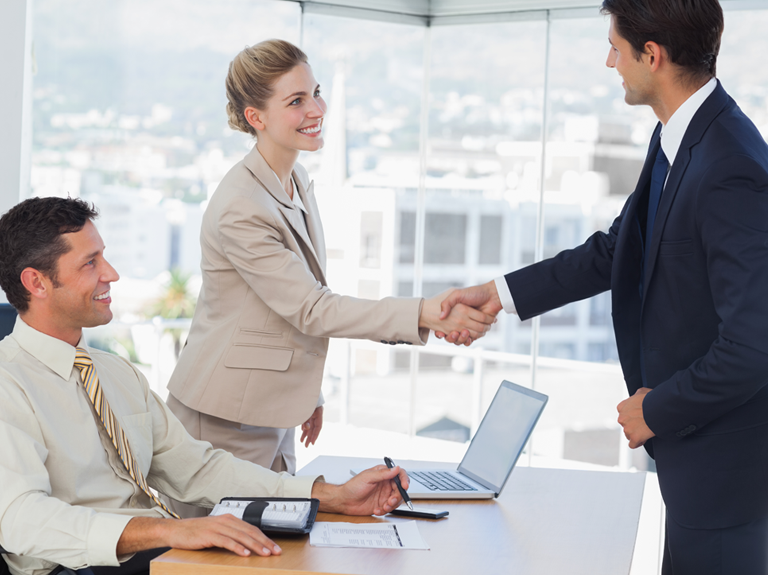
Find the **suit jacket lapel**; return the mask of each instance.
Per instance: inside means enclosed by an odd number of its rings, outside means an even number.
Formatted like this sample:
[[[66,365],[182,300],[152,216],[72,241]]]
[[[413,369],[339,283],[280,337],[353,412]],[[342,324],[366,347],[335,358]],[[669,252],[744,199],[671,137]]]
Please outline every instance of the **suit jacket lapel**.
[[[313,181],[305,188],[300,178],[296,175],[295,180],[297,183],[298,192],[307,211],[306,218],[306,225],[314,252],[315,256],[322,271],[326,269],[326,253],[323,229],[314,193],[314,183]]]
[[[624,294],[622,301],[631,301],[639,295],[644,248],[643,243],[643,230],[642,211],[647,204],[647,198],[652,171],[656,155],[660,146],[661,122],[654,131],[650,141],[646,158],[635,189],[630,198],[622,228],[620,238],[621,246],[617,248],[626,254],[631,254],[631,257],[614,259],[614,263],[616,267],[617,277],[623,279],[612,288]],[[614,301],[618,297],[614,293]]]
[[[678,191],[680,184],[691,159],[690,149],[681,145],[670,171],[662,193],[656,215],[652,237],[646,239],[646,249],[648,253],[646,260],[646,267],[644,280],[643,293],[647,293],[647,289],[654,270],[663,232],[674,198]]]
[[[652,238],[646,239],[648,253],[643,290],[645,294],[654,271],[663,232],[676,195],[684,181],[684,177],[692,158],[692,150],[701,140],[706,130],[728,101],[728,97],[718,80],[716,90],[708,97],[694,115],[686,131],[672,166],[665,186],[662,193],[656,216]]]
[[[276,201],[279,209],[292,231],[306,247],[302,252],[316,277],[325,286],[324,266],[319,259],[314,245],[308,233],[309,218],[305,227],[301,210],[297,208],[282,188],[273,171],[261,155],[256,146],[250,152],[244,159],[244,164],[254,176]],[[307,206],[307,195],[301,193],[303,183],[294,170],[292,175],[295,181],[303,202]],[[319,217],[315,206],[316,217]],[[312,204],[316,206],[313,197]]]

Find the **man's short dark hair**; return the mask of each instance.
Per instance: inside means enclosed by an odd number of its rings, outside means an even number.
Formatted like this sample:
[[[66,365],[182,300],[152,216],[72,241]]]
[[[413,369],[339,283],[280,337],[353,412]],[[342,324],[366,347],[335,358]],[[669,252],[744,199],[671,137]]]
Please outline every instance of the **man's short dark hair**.
[[[601,12],[612,16],[616,32],[632,46],[635,57],[639,60],[644,52],[646,42],[653,41],[665,48],[671,61],[684,71],[684,81],[691,82],[702,81],[715,76],[716,66],[724,24],[723,12],[718,0],[603,0]]]
[[[62,234],[79,232],[88,221],[99,216],[95,206],[77,198],[48,198],[33,198],[23,201],[12,208],[0,218],[0,286],[4,291],[9,302],[21,313],[26,312],[29,306],[30,294],[21,282],[21,272],[28,267],[35,269],[44,274],[57,286],[57,266],[60,256],[68,252],[70,248]]]

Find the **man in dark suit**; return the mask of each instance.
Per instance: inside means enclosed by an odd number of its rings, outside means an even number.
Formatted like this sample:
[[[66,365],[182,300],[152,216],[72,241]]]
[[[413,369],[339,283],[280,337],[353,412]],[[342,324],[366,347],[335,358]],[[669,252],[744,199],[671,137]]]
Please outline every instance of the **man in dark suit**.
[[[724,19],[717,0],[603,0],[603,13],[610,15],[610,52],[606,63],[621,75],[628,105],[651,105],[660,122],[653,134],[638,185],[607,233],[597,232],[581,246],[493,281],[455,293],[443,303],[444,313],[459,301],[493,313],[504,309],[525,319],[611,289],[616,342],[630,397],[618,405],[619,421],[632,449],[644,445],[655,461],[667,513],[663,574],[766,574],[768,539],[768,257],[768,149],[763,138],[714,77]],[[448,341],[466,341],[466,334],[452,333]]]

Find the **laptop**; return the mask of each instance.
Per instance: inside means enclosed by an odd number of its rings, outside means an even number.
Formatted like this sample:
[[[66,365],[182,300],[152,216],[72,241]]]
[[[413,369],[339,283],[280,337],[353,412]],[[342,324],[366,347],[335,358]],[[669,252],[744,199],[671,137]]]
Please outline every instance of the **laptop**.
[[[457,469],[406,469],[410,480],[408,494],[413,499],[488,499],[496,497],[501,493],[548,400],[548,396],[504,380],[500,386],[468,448],[464,457]]]

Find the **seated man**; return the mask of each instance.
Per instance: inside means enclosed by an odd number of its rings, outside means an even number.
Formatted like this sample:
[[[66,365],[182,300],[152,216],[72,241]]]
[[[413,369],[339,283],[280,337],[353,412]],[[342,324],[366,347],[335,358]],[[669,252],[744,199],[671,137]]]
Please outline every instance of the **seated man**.
[[[36,198],[22,202],[0,218],[0,285],[19,314],[13,333],[0,343],[0,545],[10,552],[7,560],[13,574],[66,573],[94,565],[93,573],[128,572],[117,565],[139,552],[130,562],[144,561],[138,572],[146,572],[149,558],[168,547],[187,549],[223,547],[243,556],[279,554],[281,549],[256,528],[230,515],[177,520],[149,488],[176,499],[210,508],[224,496],[315,497],[323,511],[360,515],[385,514],[401,502],[393,477],[398,475],[407,488],[407,474],[398,468],[374,467],[340,486],[324,483],[321,477],[295,477],[266,470],[192,438],[134,366],[115,355],[88,348],[82,338],[82,328],[107,324],[111,319],[110,283],[120,278],[104,257],[104,244],[92,220],[98,215],[93,207],[79,199]]]

